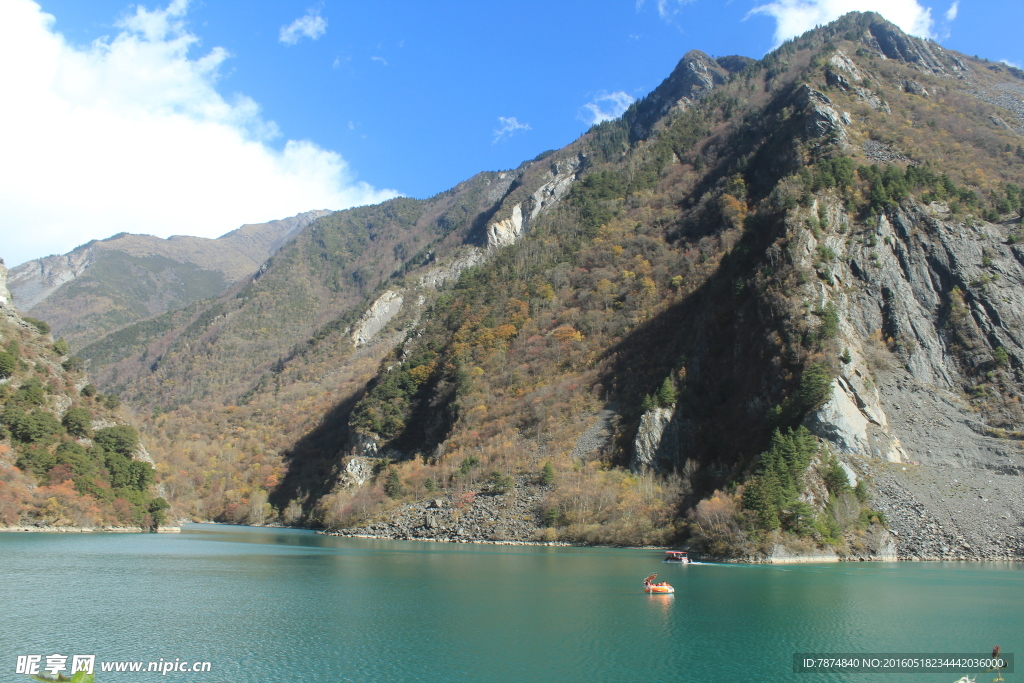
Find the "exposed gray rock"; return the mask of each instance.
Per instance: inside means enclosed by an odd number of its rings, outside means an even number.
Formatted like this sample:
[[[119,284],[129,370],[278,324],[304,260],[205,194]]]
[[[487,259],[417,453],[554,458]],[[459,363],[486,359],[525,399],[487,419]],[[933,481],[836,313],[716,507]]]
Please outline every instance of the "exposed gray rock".
[[[341,480],[342,486],[360,486],[369,481],[373,474],[373,466],[376,459],[363,456],[352,456],[347,459]]]
[[[486,229],[488,248],[493,249],[513,244],[528,230],[530,222],[559,201],[571,187],[583,165],[584,158],[578,155],[553,164],[547,176],[548,180],[535,191],[523,202],[519,202],[512,206],[511,215],[491,222]]]
[[[864,45],[873,50],[882,58],[900,60],[917,68],[924,72],[939,75],[953,75],[967,70],[965,65],[936,44],[906,34],[896,26],[877,15],[878,19],[869,26],[868,32],[862,36],[861,41]]]
[[[405,289],[389,289],[382,294],[370,307],[364,314],[351,335],[352,342],[357,347],[364,345],[372,339],[401,311],[404,301]]]
[[[332,535],[449,542],[504,543],[518,544],[537,542],[542,523],[541,514],[545,490],[523,475],[514,477],[515,485],[511,493],[497,494],[484,491],[470,491],[456,499],[428,499],[404,504],[364,526],[330,531]]]
[[[599,451],[608,445],[613,432],[613,424],[616,414],[613,410],[607,409],[598,412],[596,421],[583,432],[578,439],[571,456],[577,458],[584,458]]]
[[[908,93],[924,97],[929,97],[930,95],[929,91],[922,85],[916,81],[912,80],[904,80],[902,83],[903,90]]]
[[[801,108],[805,124],[805,138],[810,139],[821,139],[841,145],[845,145],[848,138],[846,127],[850,122],[848,116],[841,114],[835,109],[831,100],[824,94],[805,84],[798,88],[794,96],[794,100],[797,106]]]
[[[447,283],[457,280],[459,276],[465,269],[486,261],[486,252],[482,249],[467,245],[462,251],[446,261],[428,269],[419,279],[418,283],[421,288],[440,289]]]
[[[673,420],[675,406],[661,407],[645,412],[642,416],[634,442],[630,468],[635,474],[647,469],[659,470],[661,462],[675,462],[678,458],[678,446],[679,442],[678,427]]]

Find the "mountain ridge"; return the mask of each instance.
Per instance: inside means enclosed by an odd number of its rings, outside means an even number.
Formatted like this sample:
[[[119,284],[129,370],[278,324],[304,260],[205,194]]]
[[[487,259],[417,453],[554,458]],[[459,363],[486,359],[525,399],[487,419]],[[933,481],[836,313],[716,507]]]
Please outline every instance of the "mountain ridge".
[[[641,544],[682,542],[713,556],[760,558],[815,548],[847,557],[1020,557],[1024,546],[1018,527],[1021,457],[1015,436],[1023,431],[1019,284],[1024,278],[1019,250],[1024,151],[1009,121],[1024,122],[1018,110],[990,102],[989,92],[1012,98],[1016,75],[905,34],[878,15],[854,13],[790,41],[757,62],[688,53],[660,86],[616,120],[600,124],[566,147],[504,172],[481,174],[430,200],[403,199],[320,218],[255,276],[148,329],[136,324],[88,348],[104,385],[135,405],[163,469],[161,480],[195,517],[261,523],[269,519],[395,537]],[[530,499],[525,525],[506,525],[479,496]],[[989,526],[980,525],[957,480],[995,501]],[[459,525],[461,509],[480,505],[472,526]],[[418,501],[437,498],[451,514],[439,515]],[[915,520],[928,517],[943,533],[920,530]],[[942,433],[922,419],[941,414]],[[931,495],[948,485],[954,496]]]
[[[123,233],[101,240],[93,240],[67,253],[29,261],[11,270],[8,284],[20,309],[48,321],[58,335],[63,335],[78,349],[125,324],[214,295],[242,277],[251,274],[288,239],[328,211],[310,211],[285,219],[242,226],[215,239],[178,235],[163,239],[152,236]],[[134,271],[129,282],[119,282],[115,273],[127,270]]]

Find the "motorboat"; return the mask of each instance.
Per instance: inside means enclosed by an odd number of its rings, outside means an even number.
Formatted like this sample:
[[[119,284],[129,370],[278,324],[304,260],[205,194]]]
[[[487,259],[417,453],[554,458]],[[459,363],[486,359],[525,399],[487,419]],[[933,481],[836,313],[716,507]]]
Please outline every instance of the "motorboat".
[[[688,556],[687,551],[668,550],[664,559],[667,562],[690,563],[691,561]]]

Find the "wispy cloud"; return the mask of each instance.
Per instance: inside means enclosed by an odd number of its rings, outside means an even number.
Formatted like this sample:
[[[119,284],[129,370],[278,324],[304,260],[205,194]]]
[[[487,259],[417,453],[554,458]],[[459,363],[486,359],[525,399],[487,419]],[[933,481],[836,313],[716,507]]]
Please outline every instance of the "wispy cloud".
[[[319,9],[309,9],[305,15],[294,20],[290,25],[280,27],[279,42],[289,45],[295,45],[303,38],[315,40],[324,35],[327,29],[327,21],[319,13]]]
[[[1000,61],[1003,63],[1018,69],[1024,68],[1021,64],[1007,59],[1001,59]]]
[[[776,46],[817,26],[830,22],[851,11],[876,11],[908,33],[923,37],[934,37],[931,9],[922,6],[915,0],[777,0],[757,7],[748,14],[764,14],[776,19],[775,42]]]
[[[4,163],[0,165],[0,253],[10,265],[51,253],[65,252],[86,241],[123,231],[152,233],[163,237],[181,233],[215,237],[243,223],[265,221],[316,208],[341,208],[380,201],[397,194],[356,181],[344,158],[307,140],[282,140],[277,124],[262,117],[258,103],[240,94],[226,100],[215,89],[221,68],[230,55],[220,47],[190,58],[199,41],[185,26],[187,1],[176,0],[160,10],[139,7],[118,24],[114,37],[105,37],[83,48],[68,43],[53,27],[56,19],[30,0],[0,1],[0,63],[20,65],[15,69],[0,69],[0,93],[19,106],[0,107]]]
[[[520,131],[532,130],[529,124],[519,122],[516,117],[498,117],[500,126],[494,132],[494,137],[492,144],[499,142],[501,140],[511,136]]]
[[[617,118],[623,114],[634,101],[634,98],[623,91],[618,91],[611,93],[598,95],[593,101],[584,105],[581,109],[580,118],[590,125]]]
[[[954,0],[954,1],[946,12],[945,17],[946,21],[952,21],[956,19],[958,12],[959,0]]]
[[[376,61],[380,63],[384,66],[388,66],[388,62],[384,57],[376,56],[372,56],[370,57],[371,61]]]
[[[660,17],[664,20],[669,20],[675,15],[679,13],[682,6],[692,2],[695,0],[655,0],[655,7]],[[635,5],[636,11],[640,12],[643,8],[645,4],[645,0],[636,0]]]

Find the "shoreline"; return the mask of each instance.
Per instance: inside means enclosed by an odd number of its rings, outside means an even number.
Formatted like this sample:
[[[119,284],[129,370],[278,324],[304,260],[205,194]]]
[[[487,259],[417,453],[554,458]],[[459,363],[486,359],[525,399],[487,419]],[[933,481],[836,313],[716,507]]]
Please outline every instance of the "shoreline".
[[[0,532],[27,533],[35,532],[42,533],[181,533],[180,526],[160,526],[156,530],[140,527],[77,527],[55,526],[9,526],[0,528]]]
[[[733,558],[710,557],[693,560],[700,563],[714,564],[784,565],[821,563],[826,564],[873,562],[1005,562],[1024,563],[1024,557],[983,557],[922,555],[918,556],[855,556],[843,557],[832,554],[816,555],[779,555],[760,558],[749,557]],[[264,529],[293,529],[313,532],[317,535],[374,540],[405,541],[416,541],[436,543],[455,543],[485,545],[595,548],[664,551],[674,548],[655,546],[618,546],[577,543],[565,541],[530,541],[514,540],[462,539],[447,537],[400,537],[318,529],[280,525],[241,525],[204,521],[189,524],[208,524],[218,526],[241,526]],[[161,526],[155,531],[139,527],[98,527],[11,526],[0,528],[0,533],[182,533],[181,526]]]

